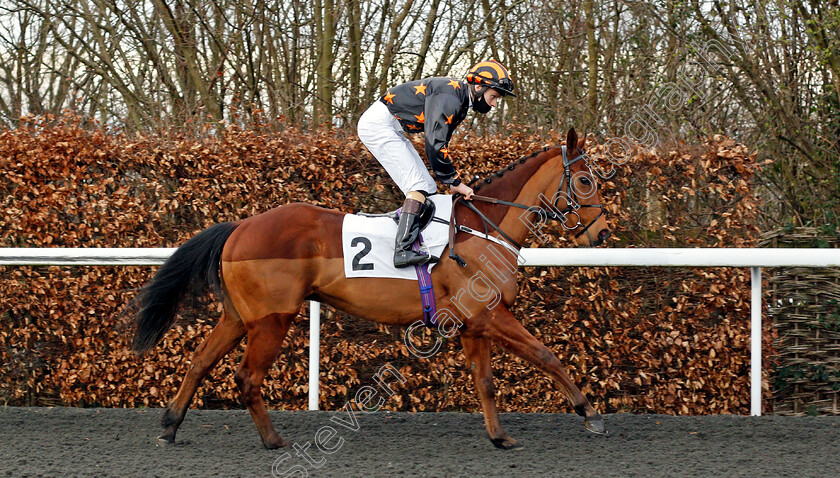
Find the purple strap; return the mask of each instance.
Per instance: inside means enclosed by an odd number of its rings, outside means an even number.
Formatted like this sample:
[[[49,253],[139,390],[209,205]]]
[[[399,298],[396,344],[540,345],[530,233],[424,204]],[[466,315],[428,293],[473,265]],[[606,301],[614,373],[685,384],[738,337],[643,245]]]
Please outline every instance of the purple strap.
[[[431,276],[428,270],[428,264],[422,265],[414,265],[418,280],[420,291],[421,301],[423,308],[423,316],[424,324],[428,327],[437,327],[434,317],[436,314],[436,305],[434,291]],[[416,252],[420,252],[420,248],[423,240],[422,233],[412,246],[412,250]],[[398,217],[403,212],[401,207],[397,211]]]
[[[422,304],[423,308],[424,322],[427,327],[437,326],[434,317],[436,313],[436,305],[434,291],[431,276],[428,270],[428,264],[414,265],[418,280]],[[416,252],[420,252],[420,245],[422,241],[422,234],[420,237],[412,246],[412,250]]]

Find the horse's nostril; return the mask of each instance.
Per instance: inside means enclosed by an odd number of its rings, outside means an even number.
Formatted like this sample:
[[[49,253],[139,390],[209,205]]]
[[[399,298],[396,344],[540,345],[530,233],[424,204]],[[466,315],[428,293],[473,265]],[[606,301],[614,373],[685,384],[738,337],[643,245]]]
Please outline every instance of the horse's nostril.
[[[599,238],[602,242],[603,241],[610,237],[611,233],[611,231],[607,229],[604,229],[599,232]]]

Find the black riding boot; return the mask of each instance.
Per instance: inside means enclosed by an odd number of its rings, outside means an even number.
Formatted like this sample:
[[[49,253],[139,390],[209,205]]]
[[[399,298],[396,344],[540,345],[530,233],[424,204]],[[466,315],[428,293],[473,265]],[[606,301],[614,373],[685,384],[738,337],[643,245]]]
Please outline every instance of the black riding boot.
[[[400,268],[415,265],[421,265],[427,263],[431,258],[427,255],[416,252],[410,249],[420,234],[419,214],[423,203],[406,197],[399,220],[395,244],[394,266]]]

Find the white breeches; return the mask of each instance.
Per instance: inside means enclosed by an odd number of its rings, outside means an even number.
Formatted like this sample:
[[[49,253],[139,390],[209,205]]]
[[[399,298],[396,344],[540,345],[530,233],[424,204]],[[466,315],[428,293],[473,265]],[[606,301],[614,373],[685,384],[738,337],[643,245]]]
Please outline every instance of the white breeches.
[[[398,121],[390,112],[385,104],[377,100],[361,117],[358,124],[358,134],[361,140],[379,162],[401,190],[404,195],[411,191],[423,191],[429,194],[435,193],[437,189],[435,182],[414,146],[406,136]]]

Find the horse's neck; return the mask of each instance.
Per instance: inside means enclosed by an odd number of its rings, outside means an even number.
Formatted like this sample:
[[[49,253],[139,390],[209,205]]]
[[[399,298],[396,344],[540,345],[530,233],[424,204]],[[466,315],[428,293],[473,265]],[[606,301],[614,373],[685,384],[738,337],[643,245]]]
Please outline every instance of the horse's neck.
[[[551,189],[552,183],[556,182],[559,175],[557,161],[553,159],[560,152],[548,151],[529,160],[535,163],[519,165],[514,170],[509,172],[502,178],[498,179],[492,191],[487,191],[487,195],[502,199],[506,199],[525,206],[545,206],[541,201],[541,196]],[[534,220],[534,214],[520,208],[476,202],[476,206],[480,209],[507,234],[518,243],[522,244],[531,232],[527,219]],[[513,198],[505,191],[518,191]],[[484,191],[478,190],[475,194],[484,195]],[[483,224],[470,225],[474,228]]]
[[[553,170],[556,165],[551,161],[547,161],[526,182],[513,202],[527,206],[545,207],[550,199],[548,191],[552,189],[552,183],[556,182],[559,174]],[[535,213],[530,213],[523,209],[513,207],[509,207],[500,224],[501,229],[522,245],[527,239],[535,225]]]

